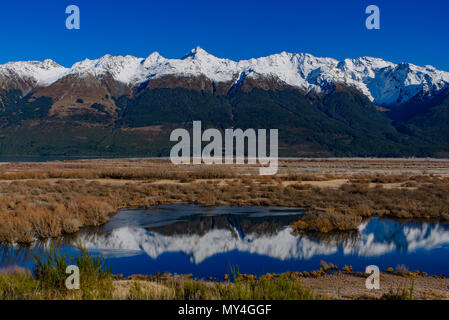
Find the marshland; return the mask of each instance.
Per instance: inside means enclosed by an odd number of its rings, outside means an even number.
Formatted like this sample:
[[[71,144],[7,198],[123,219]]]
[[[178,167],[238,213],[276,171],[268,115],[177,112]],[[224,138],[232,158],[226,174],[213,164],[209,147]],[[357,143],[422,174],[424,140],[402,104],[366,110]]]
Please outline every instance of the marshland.
[[[258,283],[258,287],[271,286],[267,274],[282,286],[287,284],[293,289],[291,298],[351,298],[345,288],[359,283],[358,297],[364,297],[363,265],[379,264],[392,290],[376,294],[377,298],[411,297],[411,278],[416,298],[444,297],[449,267],[446,262],[449,243],[449,161],[433,159],[281,159],[277,175],[260,177],[257,166],[243,165],[225,166],[192,165],[174,166],[166,159],[104,159],[0,163],[0,240],[3,245],[1,266],[8,279],[40,281],[31,270],[37,267],[33,257],[38,252],[43,258],[48,248],[58,248],[64,253],[80,252],[74,246],[80,240],[96,254],[104,254],[112,274],[124,274],[124,279],[111,281],[122,291],[120,298],[175,298],[180,295],[179,274],[192,274],[192,279],[182,280],[194,292],[190,298],[202,298],[201,293],[210,298],[228,297],[224,291],[242,285],[235,281],[224,282],[224,274],[231,278],[230,266],[239,266],[242,273]],[[323,260],[354,267],[354,271],[327,269],[320,265]],[[270,298],[266,294],[251,292],[239,298]],[[385,272],[403,264],[411,270],[404,273]],[[163,280],[145,278],[170,272]],[[137,284],[131,280],[134,274],[144,274]],[[254,287],[245,280],[247,288],[239,288],[239,294]],[[257,261],[262,267],[256,267],[247,261]],[[324,283],[335,290],[323,290]]]

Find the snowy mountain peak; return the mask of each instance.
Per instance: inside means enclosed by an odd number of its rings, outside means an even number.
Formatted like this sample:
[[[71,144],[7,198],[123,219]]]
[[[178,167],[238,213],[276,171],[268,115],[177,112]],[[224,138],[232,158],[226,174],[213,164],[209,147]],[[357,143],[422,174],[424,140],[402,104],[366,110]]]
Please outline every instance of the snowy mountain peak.
[[[77,74],[81,76],[91,75],[97,77],[101,77],[107,75],[111,75],[116,80],[128,84],[135,75],[143,59],[128,55],[126,56],[116,56],[107,55],[95,60],[86,59],[73,65],[70,71],[70,74]]]
[[[154,52],[148,56],[145,60],[149,62],[150,63],[155,63],[159,61],[165,59],[158,53],[160,52]]]
[[[193,49],[186,55],[182,58],[185,59],[191,58],[194,59],[199,59],[203,57],[215,57],[200,47],[198,45],[197,47]]]
[[[49,59],[42,61],[28,61],[10,62],[0,66],[0,76],[14,80],[22,79],[33,82],[37,86],[46,86],[51,84],[56,81],[69,71],[69,69],[65,68],[54,61]]]
[[[45,69],[57,68],[61,68],[63,67],[54,61],[50,59],[45,59],[42,63],[42,67],[47,68]]]

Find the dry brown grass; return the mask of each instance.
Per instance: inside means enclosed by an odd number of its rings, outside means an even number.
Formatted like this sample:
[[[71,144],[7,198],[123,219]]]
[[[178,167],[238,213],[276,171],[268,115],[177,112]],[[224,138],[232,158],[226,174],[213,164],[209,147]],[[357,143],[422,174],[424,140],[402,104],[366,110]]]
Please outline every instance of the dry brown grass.
[[[328,208],[325,212],[319,213],[308,212],[301,217],[302,218],[297,221],[291,224],[293,228],[298,231],[304,231],[302,230],[311,231],[325,233],[333,231],[347,231],[356,230],[359,225],[362,221],[362,219],[360,216],[342,213],[332,208]]]
[[[354,178],[354,172],[333,174],[328,170],[346,165],[351,169],[367,164],[358,160],[353,163],[349,161],[338,162],[305,160],[301,161],[281,161],[279,175],[264,177],[252,173],[254,168],[246,166],[176,166],[169,164],[167,160],[115,159],[114,160],[35,163],[23,163],[0,165],[0,242],[30,242],[37,238],[55,237],[63,234],[77,232],[82,226],[96,226],[105,223],[110,215],[124,207],[138,207],[165,204],[187,203],[210,205],[279,206],[306,208],[310,211],[295,226],[300,230],[306,229],[321,232],[355,229],[361,219],[376,216],[400,218],[416,218],[449,222],[449,176],[444,174],[416,174],[358,173]],[[300,171],[323,166],[327,168],[320,174],[305,173]],[[336,177],[353,180],[343,184],[330,184]],[[372,162],[375,169],[388,167],[385,163]],[[435,167],[444,164],[431,162],[428,166]],[[397,164],[393,160],[393,165],[404,165],[404,161]],[[420,162],[420,171],[426,165]],[[408,167],[419,166],[413,162]]]

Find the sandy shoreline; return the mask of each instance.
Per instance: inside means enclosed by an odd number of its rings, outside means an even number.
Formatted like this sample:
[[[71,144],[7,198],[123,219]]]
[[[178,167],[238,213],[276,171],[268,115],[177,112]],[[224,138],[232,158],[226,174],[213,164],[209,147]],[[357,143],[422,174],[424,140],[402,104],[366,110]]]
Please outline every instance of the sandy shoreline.
[[[316,278],[306,278],[302,279],[303,286],[314,291],[314,293],[325,295],[331,299],[378,299],[392,291],[395,293],[404,289],[410,290],[413,286],[413,299],[449,299],[449,279],[432,276],[420,276],[408,277],[385,273],[381,273],[380,284],[380,289],[376,290],[368,290],[365,285],[366,277],[363,273],[349,273],[337,272],[337,273]]]

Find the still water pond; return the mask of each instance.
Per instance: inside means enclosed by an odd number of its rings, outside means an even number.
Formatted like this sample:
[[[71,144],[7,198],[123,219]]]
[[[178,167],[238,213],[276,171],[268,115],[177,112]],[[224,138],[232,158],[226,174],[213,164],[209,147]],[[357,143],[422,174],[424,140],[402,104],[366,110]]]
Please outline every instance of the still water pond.
[[[88,249],[105,256],[114,274],[151,274],[166,272],[181,274],[191,274],[199,278],[216,277],[220,279],[230,270],[230,266],[238,266],[242,273],[260,274],[270,272],[279,273],[289,271],[315,270],[320,267],[320,259],[341,266],[352,265],[355,270],[363,271],[366,265],[374,264],[383,269],[403,264],[412,270],[426,271],[431,274],[449,274],[449,226],[436,223],[402,222],[374,218],[363,223],[357,232],[333,234],[324,236],[308,235],[295,235],[288,225],[302,214],[302,209],[254,207],[203,207],[192,205],[163,205],[144,210],[121,210],[105,225],[98,228],[86,229],[75,236],[35,244],[31,248],[17,247],[3,247],[0,251],[0,267],[16,265],[32,268],[32,255],[51,245],[60,248],[64,253],[72,254],[77,252],[73,245],[81,240]]]

